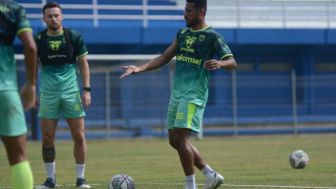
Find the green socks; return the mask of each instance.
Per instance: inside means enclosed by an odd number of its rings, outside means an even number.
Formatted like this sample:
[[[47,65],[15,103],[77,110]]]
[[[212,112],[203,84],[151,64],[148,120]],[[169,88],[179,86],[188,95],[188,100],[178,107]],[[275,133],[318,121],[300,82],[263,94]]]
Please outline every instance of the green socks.
[[[24,161],[22,162],[21,162],[12,166],[11,167],[11,173],[12,185],[13,189],[33,189],[33,177],[31,169],[28,161]]]

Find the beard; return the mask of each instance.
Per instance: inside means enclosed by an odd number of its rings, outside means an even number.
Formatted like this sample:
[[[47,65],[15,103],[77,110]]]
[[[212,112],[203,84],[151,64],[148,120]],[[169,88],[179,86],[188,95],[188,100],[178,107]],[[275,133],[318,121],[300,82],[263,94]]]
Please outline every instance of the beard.
[[[189,20],[191,21],[186,20],[186,26],[190,28],[191,28],[198,25],[200,23],[199,20],[195,19],[193,20]]]
[[[192,19],[187,19],[185,16],[185,22],[187,27],[190,28],[191,28],[200,24],[201,20],[197,17],[199,16],[197,16]]]
[[[50,29],[54,31],[57,31],[60,27],[60,25],[55,23],[56,24],[51,24],[47,27]]]

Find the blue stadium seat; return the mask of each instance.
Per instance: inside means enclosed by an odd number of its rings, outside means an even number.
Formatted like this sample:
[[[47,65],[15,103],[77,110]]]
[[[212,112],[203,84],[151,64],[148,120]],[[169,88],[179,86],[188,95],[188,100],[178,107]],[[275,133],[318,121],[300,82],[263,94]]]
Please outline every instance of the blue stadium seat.
[[[143,16],[142,4],[143,0],[98,0],[98,5],[116,5],[125,6],[129,5],[131,7],[129,9],[125,9],[125,7],[116,10],[114,9],[98,9],[98,14],[103,16],[104,18],[98,19],[98,27],[143,27],[142,14]],[[90,28],[94,26],[94,22],[93,17],[94,12],[91,6],[86,8],[75,8],[65,6],[67,5],[91,5],[93,0],[58,0],[57,2],[63,5],[63,11],[65,19],[64,21],[65,25],[77,27],[81,27]],[[183,23],[182,19],[177,21],[175,20],[169,20],[151,19],[147,21],[149,27],[173,27],[179,26]],[[42,18],[36,18],[36,14],[41,14],[42,4],[41,7],[33,8],[26,8],[28,16],[34,14],[34,18],[30,18],[32,27],[42,27],[43,25]],[[168,16],[183,16],[183,12],[180,10],[148,10],[147,13],[149,15],[159,16],[163,15]],[[148,3],[151,6],[176,6],[176,3],[168,0],[149,0]],[[29,3],[40,4],[42,0],[20,0],[17,2],[26,4]],[[66,16],[68,15],[88,16],[92,18],[71,18],[71,16]],[[138,9],[133,9],[137,6]],[[132,16],[138,16],[133,18]]]
[[[148,0],[148,4],[151,5],[174,5],[172,6],[176,5],[176,3],[170,0]]]
[[[109,5],[142,5],[142,0],[112,0],[114,1],[108,0],[98,0],[98,4]]]
[[[16,0],[16,2],[21,3],[41,3],[41,0]]]
[[[62,5],[63,4],[92,4],[92,0],[56,0],[58,1],[54,0],[47,0],[47,2],[53,2],[57,1],[56,2]]]
[[[141,20],[124,20],[118,19],[120,20],[99,20],[99,27],[102,28],[114,27],[115,28],[120,27],[118,28],[130,27],[141,28],[143,24]]]
[[[102,15],[142,15],[143,11],[141,10],[134,10],[128,9],[130,10],[98,10],[98,13]]]
[[[62,10],[63,14],[67,15],[65,14],[79,14],[77,15],[81,14],[86,15],[91,15],[93,14],[93,10],[91,9],[64,9]],[[76,19],[79,20],[81,19]]]

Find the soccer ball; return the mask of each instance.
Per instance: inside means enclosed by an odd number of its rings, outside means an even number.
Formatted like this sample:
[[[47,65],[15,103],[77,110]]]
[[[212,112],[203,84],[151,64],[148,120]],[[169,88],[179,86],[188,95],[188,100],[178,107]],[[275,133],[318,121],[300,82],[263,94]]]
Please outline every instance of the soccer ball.
[[[134,182],[134,181],[131,177],[126,174],[118,174],[114,176],[113,176],[110,181],[108,189],[135,189]]]
[[[309,161],[309,158],[307,154],[302,150],[296,150],[290,154],[289,158],[289,162],[292,168],[297,169],[302,169],[306,167]]]

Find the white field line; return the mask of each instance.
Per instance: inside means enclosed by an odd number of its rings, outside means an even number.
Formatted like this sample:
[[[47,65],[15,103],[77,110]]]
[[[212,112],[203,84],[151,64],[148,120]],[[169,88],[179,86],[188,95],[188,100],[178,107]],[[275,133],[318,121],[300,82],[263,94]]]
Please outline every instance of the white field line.
[[[223,184],[221,186],[245,188],[280,188],[297,189],[336,189],[336,187],[328,187],[310,186],[290,186],[272,185],[250,185],[232,184]],[[170,184],[166,183],[141,183],[141,185],[169,185],[182,186],[185,184],[183,183]],[[196,184],[199,186],[204,186],[204,184]]]
[[[280,188],[297,189],[336,189],[336,187],[328,187],[310,186],[290,186],[272,185],[249,185],[231,184],[224,184],[220,186],[224,186],[231,187],[248,188]],[[144,185],[167,185],[167,183],[147,183],[149,184],[141,183]],[[174,185],[178,185],[182,186],[185,184],[183,183],[174,184]],[[204,186],[204,184],[196,184],[199,186]]]
[[[242,187],[257,188],[280,188],[297,189],[336,189],[336,187],[326,187],[310,186],[288,186],[272,185],[247,185],[231,184],[223,184],[223,186],[237,187],[244,188]]]
[[[336,187],[328,187],[310,186],[290,186],[272,185],[250,185],[232,184],[223,184],[222,186],[232,187],[247,188],[278,188],[297,189],[336,189]],[[171,186],[182,186],[185,184],[183,183],[178,183],[174,184],[168,183],[137,183],[140,185],[152,185]],[[58,185],[61,186],[75,186],[72,184],[66,184],[64,185]],[[0,189],[11,189],[11,187],[0,187]],[[95,186],[103,186],[100,184],[91,184],[90,182],[90,185]],[[198,184],[198,186],[204,186],[204,184]]]

